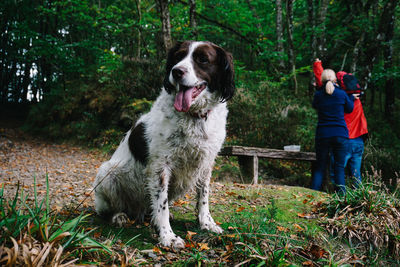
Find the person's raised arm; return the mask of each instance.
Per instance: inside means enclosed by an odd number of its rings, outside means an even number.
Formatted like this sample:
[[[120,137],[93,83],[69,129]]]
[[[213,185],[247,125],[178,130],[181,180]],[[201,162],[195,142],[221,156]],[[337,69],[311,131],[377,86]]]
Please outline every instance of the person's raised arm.
[[[323,71],[322,62],[322,61],[317,58],[316,58],[313,64],[313,70],[315,77],[317,86],[320,87],[322,86],[321,76]]]

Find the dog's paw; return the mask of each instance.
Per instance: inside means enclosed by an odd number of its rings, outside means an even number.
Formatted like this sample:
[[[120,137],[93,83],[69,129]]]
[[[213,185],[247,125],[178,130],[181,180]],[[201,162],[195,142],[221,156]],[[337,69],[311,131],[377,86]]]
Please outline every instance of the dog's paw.
[[[223,229],[215,223],[214,219],[212,218],[210,214],[208,214],[204,216],[199,216],[199,218],[200,228],[203,230],[207,230],[215,233],[220,234],[223,232]]]
[[[125,227],[127,226],[129,222],[129,218],[128,217],[125,213],[121,212],[113,215],[112,220],[112,224],[116,225],[118,227]]]
[[[170,247],[177,249],[182,249],[185,247],[185,243],[183,239],[176,235],[172,233],[166,235],[160,236],[159,240],[161,245],[163,246]]]
[[[201,229],[203,230],[207,230],[215,233],[220,234],[223,232],[223,229],[214,222],[207,222],[209,223],[205,223],[200,226]]]

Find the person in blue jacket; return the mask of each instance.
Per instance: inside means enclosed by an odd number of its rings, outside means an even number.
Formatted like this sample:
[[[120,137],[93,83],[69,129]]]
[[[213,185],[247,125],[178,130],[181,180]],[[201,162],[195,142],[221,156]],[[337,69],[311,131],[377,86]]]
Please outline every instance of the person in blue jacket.
[[[334,71],[330,69],[325,69],[321,75],[322,87],[315,92],[312,106],[318,111],[318,121],[315,138],[316,160],[316,166],[313,175],[312,184],[311,188],[315,190],[321,190],[322,183],[325,176],[327,165],[330,159],[328,154],[332,150],[335,162],[334,168],[336,188],[337,192],[345,193],[345,159],[348,147],[349,134],[344,117],[344,113],[351,113],[354,107],[354,99],[358,97],[357,95],[347,95],[343,89],[342,91],[337,83],[336,75]]]

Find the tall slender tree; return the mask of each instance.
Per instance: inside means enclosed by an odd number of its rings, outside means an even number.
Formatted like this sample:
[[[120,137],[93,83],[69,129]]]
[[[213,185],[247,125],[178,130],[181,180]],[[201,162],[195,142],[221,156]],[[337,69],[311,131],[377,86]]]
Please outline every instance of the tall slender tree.
[[[282,17],[283,17],[282,5],[282,1],[281,0],[277,0],[275,1],[276,5],[276,31],[277,41],[276,48],[279,55],[279,67],[282,69],[286,68],[285,67],[285,63],[283,57],[284,53],[284,49],[283,42],[284,41],[283,34],[283,21]]]
[[[393,45],[394,31],[395,15],[396,7],[398,3],[398,0],[389,0],[387,6],[388,11],[387,18],[387,23],[386,21],[387,26],[385,28],[386,30],[384,38],[384,67],[388,74],[386,78],[385,87],[386,98],[385,99],[385,114],[387,119],[391,120],[393,119],[393,115],[395,100],[395,91],[393,73],[392,69],[393,65]]]
[[[190,22],[190,26],[194,39],[197,39],[198,34],[197,30],[197,26],[196,9],[196,0],[189,0],[189,4],[190,6],[189,10]]]
[[[297,80],[296,73],[296,66],[295,53],[293,35],[293,4],[294,0],[287,0],[286,5],[286,16],[287,26],[288,42],[289,46],[288,50],[289,72],[291,76],[292,82],[292,87],[294,91],[294,92],[297,96],[298,90]]]
[[[137,41],[137,53],[136,55],[138,59],[141,57],[141,40],[142,36],[141,31],[141,22],[142,18],[141,5],[141,0],[136,0],[136,7],[138,15],[138,25],[137,32],[138,30]]]
[[[364,85],[365,89],[369,89],[372,76],[372,73],[374,66],[378,61],[381,55],[382,50],[384,51],[386,59],[385,60],[385,68],[389,68],[391,66],[392,58],[391,45],[387,46],[388,41],[392,40],[393,36],[394,24],[393,24],[396,7],[398,3],[398,0],[387,0],[384,5],[380,14],[378,13],[378,9],[373,9],[374,16],[379,16],[378,25],[375,30],[371,35],[373,35],[372,39],[365,38],[364,43],[365,48],[366,46],[365,57],[365,64]],[[386,96],[388,101],[386,105],[384,105],[388,107],[388,116],[390,113],[390,108],[391,104],[394,100],[394,89],[392,89],[391,84],[387,84],[388,89],[384,91],[390,95]],[[375,100],[375,88],[371,87],[370,107],[374,108]]]
[[[362,32],[360,37],[357,41],[352,51],[352,62],[350,67],[350,71],[353,73],[357,72],[357,67],[359,59],[361,52],[361,46],[364,40],[365,34],[365,32]]]
[[[250,0],[246,0],[247,5],[249,9],[250,9],[252,14],[257,20],[256,24],[255,22],[255,26],[256,26],[258,30],[260,35],[261,35],[265,34],[263,32],[263,28],[260,22],[260,19],[257,13],[257,10],[253,5]]]
[[[317,24],[318,22],[319,29],[317,37],[317,46],[318,56],[322,57],[325,55],[326,49],[326,21],[327,12],[330,0],[320,0],[320,3],[318,17]]]
[[[166,53],[170,49],[172,45],[171,28],[170,17],[169,4],[169,0],[157,0],[156,2],[158,7],[161,20],[162,24],[162,38],[165,51]]]
[[[310,30],[311,38],[311,42],[310,46],[311,50],[311,57],[310,62],[312,65],[314,61],[317,57],[317,42],[316,35],[315,8],[315,1],[313,0],[307,0],[308,20],[308,22],[311,28]],[[314,73],[310,71],[309,86],[309,96],[310,94],[311,96],[314,91],[315,81]]]

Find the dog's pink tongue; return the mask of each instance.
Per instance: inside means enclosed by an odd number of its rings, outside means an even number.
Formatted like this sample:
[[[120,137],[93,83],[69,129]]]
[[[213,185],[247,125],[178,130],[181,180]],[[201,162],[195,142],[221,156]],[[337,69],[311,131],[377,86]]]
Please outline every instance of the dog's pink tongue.
[[[192,101],[192,95],[194,88],[195,87],[191,88],[190,88],[185,91],[179,91],[175,98],[174,106],[177,111],[182,112],[187,112],[190,108]]]

